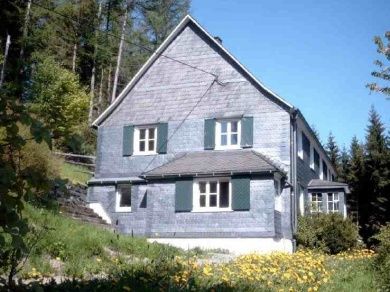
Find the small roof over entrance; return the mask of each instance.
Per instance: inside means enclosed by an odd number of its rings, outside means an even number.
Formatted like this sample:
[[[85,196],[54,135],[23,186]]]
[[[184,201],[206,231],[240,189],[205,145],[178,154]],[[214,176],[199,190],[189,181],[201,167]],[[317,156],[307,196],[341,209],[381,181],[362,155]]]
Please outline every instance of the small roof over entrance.
[[[144,177],[148,178],[157,177],[164,177],[191,176],[214,175],[224,175],[260,173],[270,173],[279,172],[284,174],[284,171],[282,170],[271,161],[261,154],[252,150],[229,150],[225,151],[206,151],[187,153],[167,163],[148,172],[144,173]]]
[[[345,183],[336,182],[332,181],[328,181],[319,179],[313,179],[309,182],[308,187],[308,191],[311,192],[329,192],[342,191],[347,194],[350,193],[349,186]]]

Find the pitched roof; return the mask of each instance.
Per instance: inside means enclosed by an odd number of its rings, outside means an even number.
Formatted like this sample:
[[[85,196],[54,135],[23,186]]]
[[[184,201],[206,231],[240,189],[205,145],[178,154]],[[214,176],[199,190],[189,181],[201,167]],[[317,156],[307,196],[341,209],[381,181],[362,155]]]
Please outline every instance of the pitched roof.
[[[240,150],[212,151],[192,152],[186,153],[171,161],[144,174],[145,177],[167,177],[165,176],[206,175],[233,174],[256,173],[269,173],[278,172],[285,173],[271,161],[262,155],[253,150],[248,150],[242,149]]]
[[[349,194],[349,189],[347,184],[345,183],[330,181],[318,179],[313,179],[309,182],[308,187],[310,189],[338,189],[343,188],[347,194],[348,192]]]
[[[230,59],[232,63],[237,65],[246,75],[249,80],[258,86],[265,91],[276,101],[283,105],[287,109],[291,109],[294,107],[285,100],[267,88],[253,75],[233,56],[217,41],[198,23],[188,14],[177,26],[171,33],[167,38],[151,56],[145,64],[141,68],[115,100],[92,124],[95,127],[99,126],[114,110],[121,102],[126,96],[129,92],[137,83],[140,79],[163,52],[182,31],[185,26],[191,23],[197,27],[205,36],[209,40],[218,48]]]

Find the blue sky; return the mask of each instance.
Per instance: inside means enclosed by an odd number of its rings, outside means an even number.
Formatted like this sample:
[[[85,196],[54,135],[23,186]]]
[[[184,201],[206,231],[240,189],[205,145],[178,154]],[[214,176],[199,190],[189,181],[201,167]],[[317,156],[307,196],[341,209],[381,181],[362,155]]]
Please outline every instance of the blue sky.
[[[383,36],[386,30],[390,30],[390,0],[323,0],[319,1],[309,0],[266,0],[193,0],[191,13],[211,34],[221,36],[225,47],[260,80],[268,87],[280,95],[302,111],[309,123],[314,125],[320,133],[322,141],[326,141],[329,131],[333,132],[339,144],[348,146],[354,134],[360,139],[364,139],[369,108],[374,104],[388,130],[390,123],[390,101],[380,94],[370,93],[365,84],[374,80],[370,74],[375,68],[373,61],[379,57],[372,39],[376,35]]]

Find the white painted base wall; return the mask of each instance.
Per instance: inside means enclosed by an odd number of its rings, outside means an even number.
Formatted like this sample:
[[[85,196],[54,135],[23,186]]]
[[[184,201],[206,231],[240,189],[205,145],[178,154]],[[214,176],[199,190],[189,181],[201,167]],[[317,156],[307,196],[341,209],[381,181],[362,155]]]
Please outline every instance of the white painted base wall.
[[[106,212],[100,203],[89,203],[89,208],[91,209],[104,220],[107,224],[111,224],[111,219]]]
[[[292,240],[286,239],[262,238],[149,238],[148,242],[155,242],[167,244],[187,250],[197,247],[204,249],[221,249],[230,250],[228,251],[235,254],[260,253],[269,253],[277,251],[291,253],[293,252],[293,245]]]

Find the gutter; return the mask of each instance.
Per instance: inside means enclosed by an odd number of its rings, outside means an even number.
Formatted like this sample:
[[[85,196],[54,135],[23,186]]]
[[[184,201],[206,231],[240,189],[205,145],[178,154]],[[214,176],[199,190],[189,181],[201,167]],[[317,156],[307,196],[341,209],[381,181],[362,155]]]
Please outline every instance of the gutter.
[[[278,170],[264,170],[262,171],[230,171],[206,173],[177,173],[165,174],[147,175],[147,174],[139,176],[142,179],[165,179],[181,177],[207,177],[228,176],[238,175],[249,174],[269,174],[271,175],[275,173],[279,173],[283,176],[287,175],[286,174]]]

